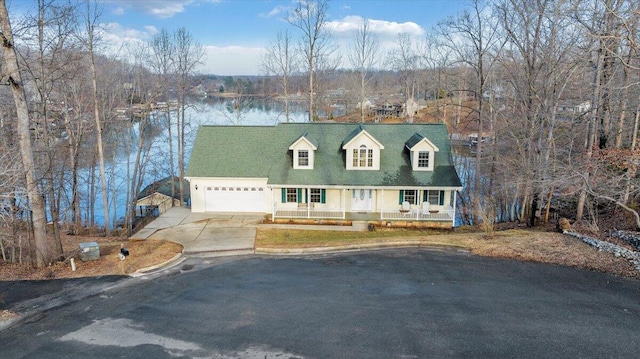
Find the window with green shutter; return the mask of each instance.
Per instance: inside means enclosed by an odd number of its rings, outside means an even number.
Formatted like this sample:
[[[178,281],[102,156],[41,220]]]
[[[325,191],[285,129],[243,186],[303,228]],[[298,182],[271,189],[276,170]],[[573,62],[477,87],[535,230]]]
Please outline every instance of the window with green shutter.
[[[440,192],[442,191],[430,190],[429,189],[428,194],[427,201],[431,204],[433,205],[440,204],[441,197],[440,196]]]
[[[310,203],[326,203],[326,191],[327,190],[323,189],[312,188],[310,191],[309,199]]]
[[[399,204],[401,204],[406,201],[410,204],[414,204],[412,205],[418,204],[419,194],[418,190],[400,190],[399,199]]]
[[[294,203],[298,202],[299,198],[298,189],[294,188],[283,188],[282,202],[285,203]]]

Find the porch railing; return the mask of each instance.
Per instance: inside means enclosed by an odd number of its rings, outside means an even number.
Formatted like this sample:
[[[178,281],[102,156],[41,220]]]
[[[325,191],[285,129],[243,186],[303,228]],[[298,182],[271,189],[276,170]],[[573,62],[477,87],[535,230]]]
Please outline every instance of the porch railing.
[[[371,219],[387,220],[434,221],[452,221],[454,217],[454,213],[453,208],[449,207],[442,210],[426,212],[426,213],[419,209],[414,209],[407,211],[402,211],[398,209],[388,210],[384,210],[380,212],[371,212]],[[300,208],[275,208],[275,218],[319,219],[345,219],[349,213],[342,209],[321,209],[298,207]]]
[[[452,221],[454,217],[454,213],[453,208],[449,207],[443,210],[423,212],[421,209],[412,209],[408,211],[402,211],[397,209],[391,210],[383,210],[381,213],[381,220],[412,220],[435,221]]]
[[[344,209],[316,209],[298,208],[296,209],[276,209],[275,214],[275,218],[296,218],[319,219],[344,219]]]

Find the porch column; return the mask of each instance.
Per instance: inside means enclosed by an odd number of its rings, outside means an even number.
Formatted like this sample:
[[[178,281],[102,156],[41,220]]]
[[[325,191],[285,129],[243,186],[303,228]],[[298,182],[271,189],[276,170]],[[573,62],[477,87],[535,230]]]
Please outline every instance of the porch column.
[[[383,220],[384,218],[383,212],[384,210],[384,189],[381,189],[381,197],[380,214],[380,220]]]
[[[342,204],[343,210],[342,219],[346,219],[346,189],[343,188],[342,191],[342,200],[343,206]]]
[[[307,188],[305,190],[305,200],[307,208],[307,218],[310,219],[310,205],[309,201],[310,195],[310,190],[311,189]]]
[[[424,194],[424,190],[416,190],[417,197],[416,199],[418,204],[417,205],[416,216],[416,220],[420,220],[420,216],[422,209],[423,198]]]
[[[453,198],[453,202],[452,206],[451,206],[453,210],[451,216],[452,214],[452,229],[455,225],[455,216],[456,210],[457,194],[457,190],[454,190],[453,193],[454,194]]]
[[[276,192],[275,188],[272,187],[271,189],[272,193],[272,221],[276,220],[275,219],[276,209],[276,199],[277,197],[275,193]]]

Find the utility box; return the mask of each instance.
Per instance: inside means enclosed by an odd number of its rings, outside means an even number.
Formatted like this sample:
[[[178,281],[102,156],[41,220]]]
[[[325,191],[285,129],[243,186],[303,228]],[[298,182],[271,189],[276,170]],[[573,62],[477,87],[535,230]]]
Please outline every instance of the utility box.
[[[80,260],[85,261],[98,260],[100,256],[99,246],[97,242],[86,242],[84,243],[79,243],[79,247],[80,251],[79,256]]]

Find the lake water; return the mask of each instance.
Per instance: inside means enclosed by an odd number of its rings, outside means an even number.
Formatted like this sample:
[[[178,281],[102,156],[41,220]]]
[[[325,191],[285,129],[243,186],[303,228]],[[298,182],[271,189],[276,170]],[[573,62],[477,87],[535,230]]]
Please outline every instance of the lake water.
[[[274,125],[280,122],[286,122],[281,103],[270,101],[256,101],[240,109],[233,101],[219,101],[212,103],[198,103],[190,105],[185,113],[185,143],[186,164],[192,147],[198,127],[202,125],[244,125],[249,126]],[[109,199],[110,217],[111,221],[124,217],[126,212],[127,176],[133,173],[133,164],[136,154],[134,149],[133,153],[118,155],[115,161],[107,164],[106,171],[110,178]],[[153,143],[149,155],[149,161],[143,175],[143,188],[157,180],[170,176],[168,131],[166,129],[152,139]],[[96,167],[96,181],[94,222],[98,225],[104,225],[104,216],[102,208],[102,195],[99,186],[99,171]],[[291,106],[290,122],[307,122],[307,113],[303,111],[301,106]],[[85,200],[81,202],[83,221],[87,221],[89,201]],[[177,159],[177,144],[175,138],[173,144],[174,154],[174,174],[178,176]],[[89,197],[90,189],[87,181],[81,188],[81,198],[85,199]],[[80,172],[81,177],[88,178],[88,170]],[[133,126],[134,137],[138,137],[137,126]],[[174,139],[177,132],[174,125],[171,132]],[[115,186],[116,198],[111,197]],[[172,114],[172,122],[175,122],[175,114]]]

